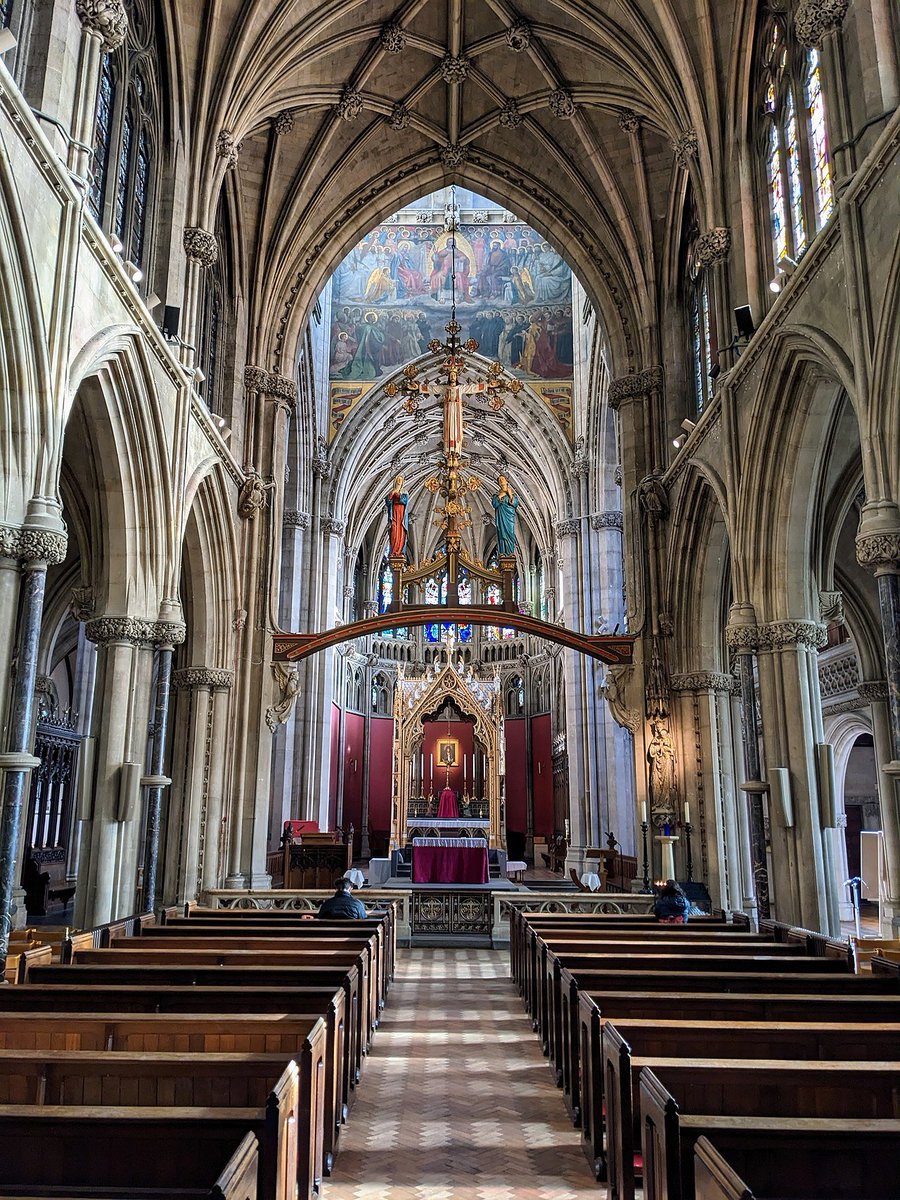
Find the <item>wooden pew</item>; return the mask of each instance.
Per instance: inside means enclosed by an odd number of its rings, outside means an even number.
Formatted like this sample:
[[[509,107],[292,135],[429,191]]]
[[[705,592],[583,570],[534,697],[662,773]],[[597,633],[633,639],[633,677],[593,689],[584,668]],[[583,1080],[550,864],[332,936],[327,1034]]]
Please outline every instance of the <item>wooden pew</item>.
[[[882,1023],[757,1021],[700,1019],[690,1020],[642,1019],[625,1016],[603,1019],[591,997],[579,997],[581,1013],[578,1092],[581,1102],[582,1144],[596,1178],[606,1179],[603,1115],[607,1082],[629,1073],[624,1061],[633,1054],[671,1058],[726,1058],[878,1061],[891,1059],[900,1053],[900,1021]],[[588,1016],[584,1010],[589,1005],[593,1011]]]
[[[644,1069],[662,1077],[683,1110],[735,1116],[778,1115],[884,1118],[900,1118],[896,1082],[900,1063],[748,1058],[689,1058],[636,1055],[612,1022],[604,1030],[602,1069],[605,1112],[606,1164],[611,1196],[619,1200],[634,1200],[635,1156],[640,1153],[641,1123],[639,1080]]]
[[[696,1083],[688,1083],[688,1067],[664,1067],[660,1078],[646,1066],[640,1073],[640,1100],[645,1200],[694,1200],[693,1156],[697,1140],[704,1135],[717,1145],[736,1142],[761,1159],[767,1152],[771,1133],[801,1134],[807,1130],[820,1130],[841,1136],[848,1131],[859,1135],[869,1131],[887,1136],[885,1150],[872,1156],[880,1160],[880,1171],[890,1171],[892,1193],[884,1190],[884,1183],[867,1173],[867,1183],[876,1189],[865,1197],[897,1195],[897,1165],[900,1148],[900,1119],[869,1117],[868,1112],[896,1111],[896,1064],[885,1065],[891,1077],[886,1084],[875,1080],[874,1064],[839,1064],[826,1084],[824,1064],[773,1063],[765,1068],[745,1062],[726,1066],[697,1066]],[[679,1085],[700,1103],[700,1108],[678,1104],[662,1079]],[[724,1114],[718,1106],[746,1109],[748,1100],[758,1109],[765,1085],[765,1115]],[[728,1085],[735,1069],[745,1077],[734,1088]],[[702,1107],[704,1091],[711,1096],[713,1113]],[[845,1170],[835,1158],[836,1183]],[[853,1175],[860,1169],[860,1159],[854,1154]],[[752,1095],[740,1094],[741,1087],[751,1089]],[[847,1115],[855,1109],[863,1116]]]
[[[308,1033],[302,1053],[293,1061],[284,1054],[187,1054],[74,1051],[0,1051],[0,1105],[117,1107],[129,1106],[194,1109],[215,1108],[265,1108],[270,1094],[281,1087],[280,1078],[289,1065],[297,1067],[297,1107],[287,1118],[295,1123],[297,1188],[299,1197],[307,1198],[319,1189],[324,1173],[324,1022],[320,1022]]]
[[[65,1051],[202,1054],[277,1054],[298,1061],[304,1077],[307,1039],[319,1021],[325,1025],[325,1047],[323,1165],[326,1176],[331,1171],[341,1123],[347,1118],[343,1087],[348,1086],[349,1068],[346,1058],[343,991],[338,991],[332,996],[325,1016],[293,1014],[155,1014],[141,1015],[117,1013],[0,1013],[0,1051],[32,1052],[43,1054]]]
[[[281,969],[354,965],[360,974],[360,997],[365,1037],[363,1052],[368,1051],[376,1027],[381,997],[373,954],[376,939],[372,936],[365,939],[317,941],[289,948],[279,942],[256,949],[244,946],[238,939],[224,939],[220,945],[198,945],[193,941],[186,943],[175,940],[175,946],[159,946],[156,942],[97,950],[76,950],[72,958],[77,965],[184,965]]]
[[[351,1062],[351,1084],[354,1088],[360,1077],[368,1020],[366,997],[361,993],[358,970],[355,965],[336,966],[331,968],[310,966],[270,967],[262,966],[244,967],[183,965],[119,964],[102,965],[76,963],[68,966],[41,966],[29,973],[27,981],[39,985],[68,985],[74,988],[112,987],[135,983],[148,990],[164,984],[194,990],[203,986],[244,994],[238,1001],[248,1011],[266,1011],[257,1007],[256,997],[267,988],[286,989],[285,995],[276,999],[278,1011],[290,1011],[300,999],[299,989],[305,986],[321,990],[342,987],[346,993]],[[53,998],[59,996],[59,990],[54,987],[45,1007],[53,1007]],[[217,1008],[219,1000],[210,1005],[208,997],[201,1011]],[[293,1003],[286,998],[290,991],[298,991],[297,999]],[[5,998],[0,998],[0,1007],[5,1007]]]
[[[261,1014],[322,1015],[337,991],[341,994],[343,1022],[345,1032],[341,1085],[341,1113],[345,1117],[355,1094],[357,1065],[358,1013],[354,1009],[352,981],[341,980],[328,987],[286,987],[236,988],[229,986],[151,984],[149,980],[139,984],[102,986],[62,983],[49,987],[27,984],[11,988],[0,988],[0,1013],[15,1012],[30,1014],[95,1012],[100,1013],[157,1014],[246,1014],[251,1018]]]
[[[896,1122],[842,1122],[805,1120],[798,1122],[766,1122],[763,1128],[757,1125],[748,1137],[743,1130],[717,1129],[714,1134],[715,1145],[705,1136],[698,1137],[694,1151],[694,1194],[697,1200],[835,1200],[897,1200],[896,1167],[898,1150]]]
[[[578,956],[558,955],[551,950],[541,1004],[544,1015],[541,1024],[543,1045],[560,1086],[564,1083],[565,1060],[577,1004],[577,988],[608,986],[613,978],[617,990],[658,990],[672,987],[672,972],[678,973],[680,990],[750,992],[786,990],[811,992],[876,993],[892,991],[892,981],[867,979],[847,973],[845,965],[839,961],[762,955],[708,956],[701,952],[695,955],[643,956],[618,957],[614,955]],[[563,984],[562,970],[575,980],[575,990]],[[794,981],[788,990],[786,980]]]
[[[6,1194],[35,1194],[35,1190],[66,1195],[65,1189],[101,1189],[105,1196],[115,1195],[118,1189],[165,1189],[180,1197],[188,1189],[207,1188],[251,1132],[259,1142],[256,1200],[294,1200],[297,1195],[297,1067],[290,1062],[263,1107],[217,1108],[0,1105],[0,1176]]]

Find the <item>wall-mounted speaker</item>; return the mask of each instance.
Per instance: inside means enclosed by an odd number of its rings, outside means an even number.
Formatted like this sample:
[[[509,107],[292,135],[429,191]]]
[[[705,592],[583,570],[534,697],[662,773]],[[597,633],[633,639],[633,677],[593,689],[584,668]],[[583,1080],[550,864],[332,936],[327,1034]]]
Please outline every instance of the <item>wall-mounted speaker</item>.
[[[180,307],[168,305],[165,305],[162,326],[162,331],[165,337],[173,339],[177,338],[179,334],[180,318]]]

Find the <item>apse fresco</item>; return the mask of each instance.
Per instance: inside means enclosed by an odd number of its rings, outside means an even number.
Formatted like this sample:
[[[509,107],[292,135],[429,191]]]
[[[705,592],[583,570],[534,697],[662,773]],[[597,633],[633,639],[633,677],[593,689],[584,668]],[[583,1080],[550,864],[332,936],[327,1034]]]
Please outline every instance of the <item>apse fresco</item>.
[[[429,340],[444,338],[454,287],[462,340],[475,337],[485,358],[499,361],[511,374],[526,381],[553,410],[566,432],[570,433],[573,362],[572,275],[564,260],[540,233],[506,215],[497,220],[497,205],[467,191],[459,204],[446,191],[429,197],[371,231],[340,264],[332,280],[330,358],[333,435],[360,397],[407,362],[427,352]],[[456,236],[456,269],[454,274],[450,240]],[[448,229],[454,216],[457,224],[455,235]]]

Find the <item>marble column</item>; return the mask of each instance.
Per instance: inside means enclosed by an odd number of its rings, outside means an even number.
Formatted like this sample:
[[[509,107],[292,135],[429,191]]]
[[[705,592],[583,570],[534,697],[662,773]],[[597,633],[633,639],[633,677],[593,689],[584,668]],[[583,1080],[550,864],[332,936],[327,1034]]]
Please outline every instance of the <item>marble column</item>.
[[[184,640],[184,626],[175,628],[174,623],[172,629],[162,628],[157,631],[163,636],[157,643],[156,658],[156,686],[153,707],[153,733],[148,774],[142,782],[147,787],[144,866],[142,900],[144,912],[153,912],[157,899],[160,847],[160,827],[164,789],[171,785],[171,779],[165,775],[170,699],[172,661],[175,643]]]
[[[0,817],[0,962],[5,964],[10,934],[16,917],[13,894],[17,884],[20,865],[17,855],[23,807],[29,786],[31,768],[40,762],[32,756],[35,685],[47,566],[47,561],[33,560],[25,564],[16,648],[16,671],[13,683],[4,754],[0,755],[0,766],[4,768],[2,813]]]

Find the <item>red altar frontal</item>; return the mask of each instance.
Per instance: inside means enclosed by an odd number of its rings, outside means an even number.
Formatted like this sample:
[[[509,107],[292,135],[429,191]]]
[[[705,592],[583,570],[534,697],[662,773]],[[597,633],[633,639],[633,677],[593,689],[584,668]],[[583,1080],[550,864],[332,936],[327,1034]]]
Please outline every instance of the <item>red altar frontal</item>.
[[[412,879],[414,883],[488,884],[490,879],[487,842],[480,838],[414,838],[412,845]]]

